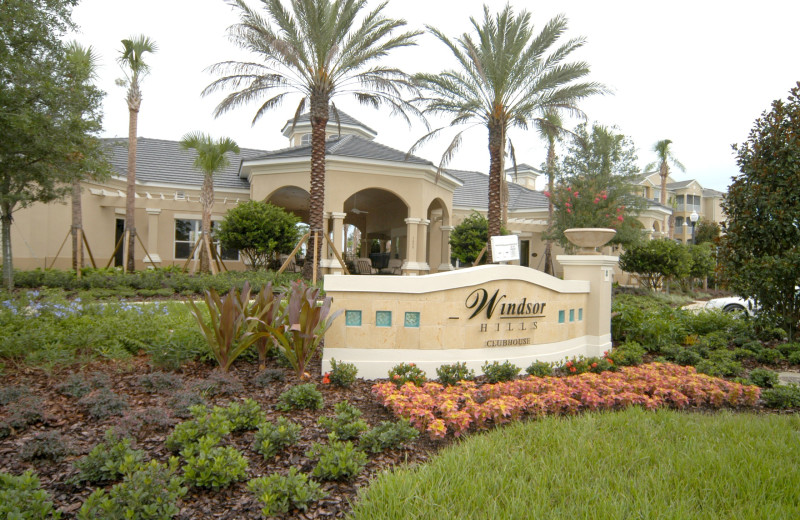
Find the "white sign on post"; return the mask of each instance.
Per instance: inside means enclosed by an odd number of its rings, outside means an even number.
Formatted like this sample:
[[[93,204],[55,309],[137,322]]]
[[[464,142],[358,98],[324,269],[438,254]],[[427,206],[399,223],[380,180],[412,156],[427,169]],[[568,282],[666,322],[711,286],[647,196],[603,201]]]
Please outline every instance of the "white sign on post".
[[[503,236],[491,236],[492,261],[496,262],[519,261],[519,237],[516,235],[505,235]]]

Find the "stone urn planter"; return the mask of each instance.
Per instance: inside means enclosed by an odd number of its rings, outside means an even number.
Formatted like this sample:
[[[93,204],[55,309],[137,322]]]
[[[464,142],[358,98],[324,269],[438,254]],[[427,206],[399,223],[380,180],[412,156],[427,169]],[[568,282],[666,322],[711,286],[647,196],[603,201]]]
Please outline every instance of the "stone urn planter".
[[[579,247],[578,255],[599,255],[600,253],[596,251],[596,248],[601,247],[609,242],[616,234],[616,230],[608,228],[571,228],[564,231],[565,236],[569,242]]]

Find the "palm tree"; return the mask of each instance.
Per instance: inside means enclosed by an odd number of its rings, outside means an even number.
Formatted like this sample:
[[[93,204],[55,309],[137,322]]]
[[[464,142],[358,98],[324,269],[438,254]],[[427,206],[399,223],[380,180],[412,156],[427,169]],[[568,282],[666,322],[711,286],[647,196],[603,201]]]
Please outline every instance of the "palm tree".
[[[646,171],[658,165],[661,180],[660,204],[667,206],[667,179],[669,175],[669,162],[680,170],[685,172],[685,167],[672,153],[670,146],[673,142],[668,139],[663,139],[655,143],[652,150],[656,153],[657,161],[646,165]],[[674,238],[674,214],[670,214],[668,227],[670,239]]]
[[[196,151],[194,166],[205,174],[201,193],[202,215],[201,225],[203,238],[208,246],[202,249],[200,255],[200,271],[208,271],[211,260],[205,252],[214,246],[211,240],[211,213],[214,201],[213,175],[229,166],[230,161],[226,154],[230,152],[239,154],[240,150],[236,142],[227,137],[215,140],[208,135],[203,133],[196,132],[184,135],[180,143],[181,147],[186,150],[192,149]]]
[[[75,41],[68,43],[66,48],[70,74],[70,80],[78,84],[88,82],[96,78],[96,73],[98,58],[91,46],[85,47]],[[82,219],[81,190],[80,179],[76,178],[72,182],[71,210],[72,216],[72,268],[77,271],[83,267],[83,245],[78,234],[78,229],[82,230]]]
[[[134,247],[136,231],[135,226],[135,188],[138,115],[142,100],[140,81],[149,71],[149,67],[142,57],[148,52],[153,53],[157,51],[157,46],[151,39],[143,35],[140,35],[122,40],[123,48],[118,59],[126,79],[116,80],[119,85],[127,87],[126,101],[129,109],[129,128],[126,202],[125,229],[130,232],[128,243],[128,257],[124,261],[131,272],[135,269],[134,254]]]
[[[452,51],[459,65],[459,70],[447,70],[438,74],[419,74],[415,77],[427,94],[417,100],[426,106],[424,112],[453,116],[449,126],[464,124],[486,126],[489,134],[488,143],[490,159],[488,207],[489,236],[499,235],[501,227],[501,195],[503,151],[510,126],[525,129],[548,110],[565,110],[574,115],[582,115],[576,103],[591,95],[606,92],[605,86],[592,82],[576,82],[589,73],[589,66],[584,62],[563,63],[568,55],[583,45],[584,38],[572,39],[554,49],[550,49],[567,29],[566,17],[558,16],[549,21],[538,35],[534,35],[529,12],[523,11],[517,16],[509,5],[493,17],[485,5],[482,23],[470,18],[477,37],[466,33],[454,41],[428,25],[429,30]],[[442,157],[440,169],[448,162],[460,145],[463,130],[458,132]],[[413,148],[437,135],[444,128],[437,128],[420,139]]]
[[[387,106],[410,122],[406,111],[417,111],[400,97],[405,89],[413,89],[409,76],[398,69],[381,66],[376,62],[394,49],[415,44],[416,31],[393,35],[394,31],[406,25],[406,21],[386,18],[382,15],[386,2],[365,15],[357,27],[355,20],[366,4],[366,0],[291,0],[288,11],[280,0],[263,0],[266,18],[249,7],[244,0],[229,0],[240,12],[240,23],[230,28],[230,36],[238,46],[257,55],[264,63],[227,61],[210,67],[211,72],[222,76],[203,90],[203,96],[224,89],[236,90],[219,103],[215,111],[215,117],[241,105],[266,97],[253,118],[253,124],[290,94],[300,94],[302,98],[295,112],[295,122],[308,104],[312,129],[311,145],[309,224],[312,231],[322,231],[323,223],[325,175],[326,126],[331,112],[337,120],[338,114],[332,100],[337,94],[352,94],[361,103],[375,108]],[[311,277],[312,262],[306,262],[303,276]],[[314,257],[319,261],[322,243],[318,241]]]
[[[560,141],[563,135],[571,132],[565,129],[563,123],[561,116],[556,110],[552,109],[546,111],[541,118],[537,119],[534,124],[540,137],[547,142],[546,172],[548,180],[548,222],[552,224],[553,220],[554,205],[551,197],[555,187],[556,163],[555,144]],[[552,240],[547,239],[544,254],[544,273],[554,275],[554,266],[552,260]]]

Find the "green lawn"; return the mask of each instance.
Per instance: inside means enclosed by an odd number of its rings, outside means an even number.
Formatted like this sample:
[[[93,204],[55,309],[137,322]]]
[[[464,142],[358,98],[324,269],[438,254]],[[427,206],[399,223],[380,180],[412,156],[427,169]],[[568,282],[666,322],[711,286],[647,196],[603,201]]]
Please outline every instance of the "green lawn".
[[[649,412],[635,408],[620,412],[587,414],[575,417],[553,417],[511,425],[480,435],[474,435],[447,449],[424,466],[384,474],[363,491],[351,517],[355,519],[579,519],[800,519],[800,417],[723,412],[710,414],[667,411]]]

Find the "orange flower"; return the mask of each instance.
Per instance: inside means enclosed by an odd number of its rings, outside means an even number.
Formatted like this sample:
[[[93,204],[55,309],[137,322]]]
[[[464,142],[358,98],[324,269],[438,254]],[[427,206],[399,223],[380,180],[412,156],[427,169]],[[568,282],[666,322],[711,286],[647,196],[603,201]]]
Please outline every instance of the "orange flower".
[[[323,377],[322,382],[324,384],[330,384],[331,380],[330,379],[330,373],[325,373]]]
[[[569,370],[574,373],[577,370],[576,367],[572,366]]]
[[[394,380],[398,380],[402,377],[398,374],[395,374],[393,377]]]
[[[597,363],[595,362],[593,363],[592,363],[591,367],[594,368],[598,367],[597,366]]]

